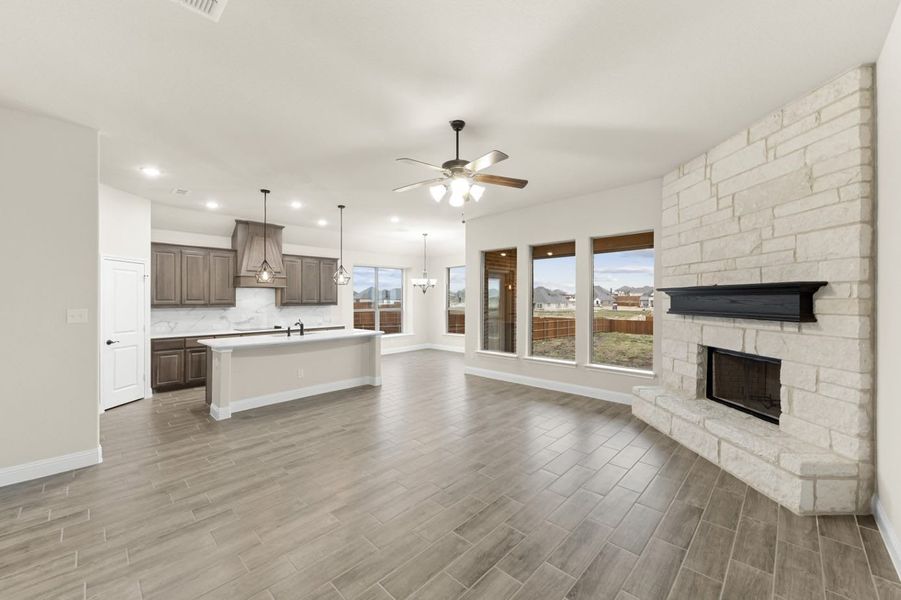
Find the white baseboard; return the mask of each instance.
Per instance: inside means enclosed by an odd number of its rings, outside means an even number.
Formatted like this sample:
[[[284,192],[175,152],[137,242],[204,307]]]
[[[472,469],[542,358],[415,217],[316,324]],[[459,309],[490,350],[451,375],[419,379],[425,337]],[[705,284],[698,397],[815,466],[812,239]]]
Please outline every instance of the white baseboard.
[[[406,346],[398,347],[394,347],[388,348],[383,345],[382,349],[382,355],[386,355],[409,352],[420,350],[429,349],[429,344],[417,344],[415,345]],[[384,345],[384,337],[383,339],[383,343]]]
[[[463,353],[465,348],[459,347],[436,344],[424,343],[415,345],[392,348],[382,348],[382,355],[386,355],[409,352],[421,350],[434,350]]]
[[[381,377],[363,376],[339,381],[308,386],[280,392],[232,401],[229,408],[220,411],[214,405],[210,405],[210,414],[216,420],[228,419],[235,413],[321,394],[367,385],[377,386],[381,385]]]
[[[99,446],[93,449],[68,454],[4,468],[0,468],[0,487],[40,478],[64,472],[91,466],[102,463],[102,448]]]
[[[627,393],[619,392],[595,387],[579,385],[499,371],[466,366],[464,370],[466,374],[534,387],[589,397],[627,405],[632,405],[632,395]]]
[[[895,530],[879,500],[878,495],[874,495],[872,499],[872,511],[883,538],[888,552],[894,565],[896,572],[901,573],[901,544]]]

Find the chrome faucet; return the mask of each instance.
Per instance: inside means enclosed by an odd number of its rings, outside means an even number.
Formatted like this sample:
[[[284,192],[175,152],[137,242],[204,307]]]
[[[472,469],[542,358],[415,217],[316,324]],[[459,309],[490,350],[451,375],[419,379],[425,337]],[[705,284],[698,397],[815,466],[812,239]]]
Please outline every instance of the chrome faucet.
[[[299,335],[303,336],[305,334],[304,331],[304,324],[301,319],[298,319],[296,323],[294,325],[298,326],[299,330]]]

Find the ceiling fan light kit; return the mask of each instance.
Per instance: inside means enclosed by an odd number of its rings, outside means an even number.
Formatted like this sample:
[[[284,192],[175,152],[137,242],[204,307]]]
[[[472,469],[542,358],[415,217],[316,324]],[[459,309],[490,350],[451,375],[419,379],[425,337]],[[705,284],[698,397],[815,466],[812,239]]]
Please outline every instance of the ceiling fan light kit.
[[[455,134],[456,158],[446,161],[440,166],[409,158],[397,158],[398,161],[420,166],[442,173],[443,177],[423,181],[394,189],[397,193],[428,186],[431,197],[439,204],[449,193],[448,204],[453,207],[462,207],[468,201],[479,201],[486,190],[483,184],[520,188],[527,186],[527,180],[484,174],[480,172],[510,157],[496,149],[473,161],[461,159],[459,153],[459,136],[466,123],[461,120],[454,120],[449,123]]]
[[[430,289],[435,287],[437,283],[437,280],[433,278],[429,278],[427,270],[427,250],[426,243],[427,233],[423,233],[423,266],[422,277],[418,278],[411,278],[411,282],[414,287],[421,289],[422,293],[425,294]]]

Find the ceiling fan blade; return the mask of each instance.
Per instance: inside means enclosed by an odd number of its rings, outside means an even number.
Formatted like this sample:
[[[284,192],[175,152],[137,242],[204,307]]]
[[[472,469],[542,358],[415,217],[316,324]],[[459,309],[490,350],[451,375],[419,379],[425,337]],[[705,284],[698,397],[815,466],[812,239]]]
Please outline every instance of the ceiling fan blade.
[[[501,151],[494,150],[469,163],[463,167],[473,172],[478,172],[506,159],[510,157]]]
[[[412,184],[394,189],[393,192],[402,192],[422,187],[434,185],[445,181],[448,178],[438,178],[434,179],[422,181]]]
[[[446,171],[443,167],[435,165],[414,159],[410,158],[397,158],[396,161],[401,161],[413,165],[423,166],[430,169],[445,173]]]
[[[501,176],[486,174],[477,174],[473,176],[473,181],[480,183],[487,184],[518,188],[523,188],[527,185],[528,181],[523,179],[519,179]]]

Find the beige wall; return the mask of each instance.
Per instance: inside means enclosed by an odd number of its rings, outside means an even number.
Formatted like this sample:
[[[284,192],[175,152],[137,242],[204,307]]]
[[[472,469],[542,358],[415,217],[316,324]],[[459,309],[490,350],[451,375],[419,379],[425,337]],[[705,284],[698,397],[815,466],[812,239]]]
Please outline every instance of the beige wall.
[[[104,185],[99,185],[99,239],[101,256],[150,260],[151,223],[151,204],[150,200]]]
[[[901,397],[899,393],[897,372],[901,359],[901,313],[897,308],[901,292],[901,271],[897,263],[901,253],[901,142],[901,12],[895,19],[877,64],[877,151],[878,161],[877,184],[878,188],[877,209],[877,313],[876,320],[877,358],[876,435],[877,497],[885,516],[894,532],[896,566],[901,550],[897,545],[897,535],[901,533],[901,437],[898,432],[901,421]]]
[[[82,452],[96,452],[98,445],[98,191],[97,134],[94,130],[44,117],[0,108],[0,223],[4,224],[0,241],[0,251],[7,261],[0,324],[4,342],[0,351],[0,468]],[[67,309],[88,309],[88,323],[67,324]]]
[[[468,221],[466,225],[467,300],[466,307],[466,366],[469,371],[487,370],[512,379],[534,378],[558,384],[569,390],[622,401],[630,401],[632,385],[648,385],[652,378],[589,366],[589,323],[593,298],[591,283],[592,271],[591,238],[658,229],[661,215],[661,180],[653,180],[575,198],[539,205]],[[528,358],[531,280],[529,250],[530,245],[575,240],[577,257],[576,299],[577,311],[576,366],[554,364]],[[481,251],[517,247],[517,357],[496,356],[480,352]],[[655,339],[655,366],[659,364],[659,340]]]

